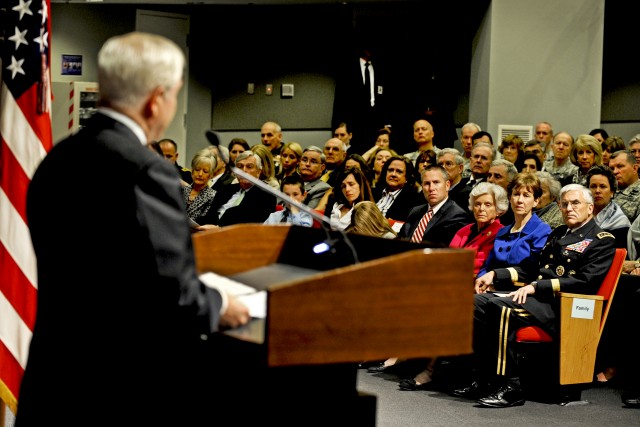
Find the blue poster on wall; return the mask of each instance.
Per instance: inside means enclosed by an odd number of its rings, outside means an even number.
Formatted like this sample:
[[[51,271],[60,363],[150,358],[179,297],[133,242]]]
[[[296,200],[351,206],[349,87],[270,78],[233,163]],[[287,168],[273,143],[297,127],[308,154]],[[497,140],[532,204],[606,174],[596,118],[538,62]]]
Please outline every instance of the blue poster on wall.
[[[68,55],[62,54],[62,64],[61,75],[82,75],[82,55]]]

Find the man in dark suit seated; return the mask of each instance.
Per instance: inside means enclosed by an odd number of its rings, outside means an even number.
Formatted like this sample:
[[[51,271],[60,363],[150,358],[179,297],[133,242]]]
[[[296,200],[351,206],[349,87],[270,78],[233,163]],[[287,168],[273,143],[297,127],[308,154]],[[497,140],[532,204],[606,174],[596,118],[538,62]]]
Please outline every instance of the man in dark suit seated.
[[[198,231],[211,228],[211,223],[215,226],[223,226],[242,223],[263,223],[276,208],[276,197],[260,188],[255,188],[254,184],[245,178],[238,176],[238,183],[229,184],[224,187],[216,194],[209,212],[214,213],[210,217],[210,223],[197,228]],[[237,156],[235,166],[258,180],[262,169],[261,159],[251,151],[244,151]]]
[[[398,234],[398,238],[404,238],[418,243],[422,242],[447,247],[457,231],[469,222],[468,213],[447,196],[450,185],[448,173],[440,166],[432,165],[425,168],[422,175],[422,191],[427,203],[412,208],[405,223]]]
[[[465,178],[461,175],[464,169],[464,158],[458,150],[453,148],[446,148],[439,151],[436,160],[437,164],[445,169],[449,175],[450,181],[450,187],[448,193],[449,197],[468,213],[470,223],[474,221],[473,214],[469,208],[469,198],[472,187],[468,185],[469,177]]]
[[[595,294],[609,269],[614,258],[616,246],[614,236],[598,227],[593,217],[594,202],[590,190],[578,184],[569,184],[560,191],[560,204],[565,224],[555,229],[549,237],[539,259],[538,268],[527,272],[519,265],[489,271],[475,281],[474,332],[473,342],[476,374],[473,382],[452,391],[455,396],[477,399],[477,403],[484,406],[500,408],[525,404],[524,393],[521,387],[515,348],[516,332],[522,327],[532,325],[540,327],[553,336],[558,336],[559,305],[556,296],[559,291],[582,294]],[[508,295],[501,297],[491,291],[502,291]]]

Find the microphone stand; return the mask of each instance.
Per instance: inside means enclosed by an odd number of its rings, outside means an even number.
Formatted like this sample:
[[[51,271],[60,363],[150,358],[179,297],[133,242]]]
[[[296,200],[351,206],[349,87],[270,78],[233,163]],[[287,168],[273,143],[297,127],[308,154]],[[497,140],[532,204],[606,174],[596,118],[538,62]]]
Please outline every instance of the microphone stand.
[[[318,254],[331,250],[335,254],[335,245],[341,239],[348,247],[352,255],[355,264],[359,263],[357,252],[355,248],[344,230],[332,230],[330,218],[329,218],[308,206],[293,199],[278,189],[276,189],[233,165],[222,151],[218,149],[219,156],[225,165],[229,166],[232,172],[238,177],[245,179],[262,190],[282,200],[286,203],[292,205],[306,213],[319,222],[327,237],[325,241],[314,246],[314,252]],[[220,140],[215,131],[211,130],[206,130],[205,135],[210,144],[216,147],[220,147]],[[332,238],[331,231],[337,232],[340,238]]]

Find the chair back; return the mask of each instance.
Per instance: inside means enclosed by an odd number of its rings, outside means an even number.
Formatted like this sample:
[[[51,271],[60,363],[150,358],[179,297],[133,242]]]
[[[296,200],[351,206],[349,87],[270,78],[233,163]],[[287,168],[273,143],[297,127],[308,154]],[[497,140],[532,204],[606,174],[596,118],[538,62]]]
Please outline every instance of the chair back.
[[[622,273],[623,265],[628,251],[624,248],[617,248],[614,257],[612,264],[599,289],[597,295],[601,296],[607,303],[605,304],[604,311],[601,321],[601,333],[608,316],[609,311],[621,273]]]

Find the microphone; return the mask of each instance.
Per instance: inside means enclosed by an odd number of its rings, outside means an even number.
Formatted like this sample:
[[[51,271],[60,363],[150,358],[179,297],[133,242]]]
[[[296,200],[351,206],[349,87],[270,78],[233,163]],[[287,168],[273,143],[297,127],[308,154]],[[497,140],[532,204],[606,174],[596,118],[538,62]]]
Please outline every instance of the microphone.
[[[331,222],[329,218],[306,205],[293,199],[278,189],[276,189],[260,180],[229,163],[229,159],[223,151],[218,149],[219,156],[223,162],[227,165],[236,176],[244,178],[264,191],[276,197],[308,214],[319,222],[328,237],[325,241],[314,246],[313,251],[317,254],[329,251],[335,254],[335,247],[339,240],[342,240],[348,247],[356,264],[359,262],[356,250],[344,230],[332,230],[331,226]],[[220,147],[220,139],[214,130],[210,129],[204,133],[211,146]],[[331,231],[337,231],[341,238],[337,240],[331,236]]]

